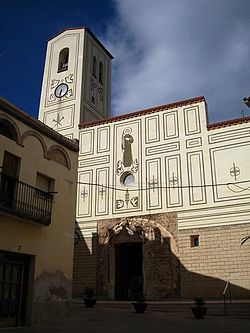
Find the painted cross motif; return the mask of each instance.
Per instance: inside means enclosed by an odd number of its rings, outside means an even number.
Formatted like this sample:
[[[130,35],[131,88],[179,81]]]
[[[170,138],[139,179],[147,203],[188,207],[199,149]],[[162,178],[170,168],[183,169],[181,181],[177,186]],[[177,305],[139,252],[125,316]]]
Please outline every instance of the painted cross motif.
[[[172,174],[172,177],[169,178],[169,182],[172,186],[174,189],[177,184],[178,186],[178,178],[174,175],[174,171]]]
[[[234,167],[230,168],[230,175],[235,178],[235,181],[237,181],[237,176],[239,176],[240,172],[240,168],[236,166],[234,162],[233,161],[233,166]]]
[[[151,182],[151,179],[148,183],[149,187],[153,189],[153,193],[155,191],[155,187],[156,189],[158,185],[158,181],[159,180],[155,179],[154,174]]]
[[[99,188],[98,193],[101,197],[102,200],[103,198],[103,196],[106,195],[106,188],[103,187],[103,183],[101,186],[101,188]]]
[[[85,187],[85,185],[82,192],[81,190],[81,196],[83,199],[84,202],[86,200],[84,199],[88,196],[88,192]]]
[[[59,113],[57,113],[57,118],[56,119],[52,119],[54,120],[52,121],[56,123],[54,127],[58,128],[59,125],[62,126],[61,122],[64,118],[62,115],[61,117]]]

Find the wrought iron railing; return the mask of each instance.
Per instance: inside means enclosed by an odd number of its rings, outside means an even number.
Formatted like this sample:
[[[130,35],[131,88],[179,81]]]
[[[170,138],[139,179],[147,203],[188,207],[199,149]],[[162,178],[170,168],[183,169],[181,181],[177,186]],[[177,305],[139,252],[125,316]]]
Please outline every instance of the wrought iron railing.
[[[15,178],[5,174],[0,173],[0,209],[12,214],[22,217],[27,218],[37,223],[44,225],[49,225],[51,221],[51,216],[53,196],[51,193],[45,192],[39,189],[29,185]]]

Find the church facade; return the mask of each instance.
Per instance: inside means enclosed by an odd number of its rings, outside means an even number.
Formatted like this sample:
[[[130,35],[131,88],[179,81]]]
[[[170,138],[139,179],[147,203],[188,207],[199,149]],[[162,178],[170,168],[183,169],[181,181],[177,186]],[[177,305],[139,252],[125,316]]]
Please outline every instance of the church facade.
[[[88,29],[65,30],[49,41],[45,67],[39,119],[65,136],[79,139],[78,181],[76,215],[78,242],[75,247],[73,295],[80,296],[86,286],[94,286],[99,299],[128,300],[143,292],[146,298],[152,300],[190,298],[201,296],[208,298],[220,298],[226,283],[230,280],[233,297],[245,298],[250,296],[250,269],[249,260],[250,248],[248,242],[241,246],[241,240],[250,234],[250,140],[250,117],[208,125],[206,102],[203,96],[116,117],[110,117],[110,72],[112,56]]]

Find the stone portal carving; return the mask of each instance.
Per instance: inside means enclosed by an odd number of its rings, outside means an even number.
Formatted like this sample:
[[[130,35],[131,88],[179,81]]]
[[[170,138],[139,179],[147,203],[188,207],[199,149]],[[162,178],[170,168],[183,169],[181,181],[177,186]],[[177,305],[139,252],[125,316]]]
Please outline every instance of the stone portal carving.
[[[152,300],[168,299],[169,298],[176,299],[179,295],[179,269],[177,233],[177,221],[176,214],[161,214],[147,215],[142,217],[124,218],[106,220],[98,221],[98,232],[97,287],[98,297],[105,299],[114,299],[115,295],[115,249],[117,244],[126,243],[138,242],[142,243],[144,292],[147,299]]]

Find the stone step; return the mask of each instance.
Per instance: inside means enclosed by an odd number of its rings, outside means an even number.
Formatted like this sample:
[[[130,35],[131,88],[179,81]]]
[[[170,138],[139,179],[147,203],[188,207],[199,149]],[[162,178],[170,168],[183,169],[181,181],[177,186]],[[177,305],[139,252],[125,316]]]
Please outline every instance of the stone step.
[[[170,313],[181,313],[190,314],[190,309],[194,306],[194,302],[190,300],[191,301],[180,301],[154,302],[148,301],[148,307],[147,311],[154,311]],[[240,318],[250,318],[250,300],[243,300],[241,301],[232,301],[232,303],[227,302],[226,306],[227,308],[227,315],[231,317]],[[207,313],[208,316],[225,316],[224,301],[206,301]],[[131,309],[131,301],[97,301],[96,307],[101,308],[115,308]],[[73,300],[74,303],[83,304],[83,300]]]

